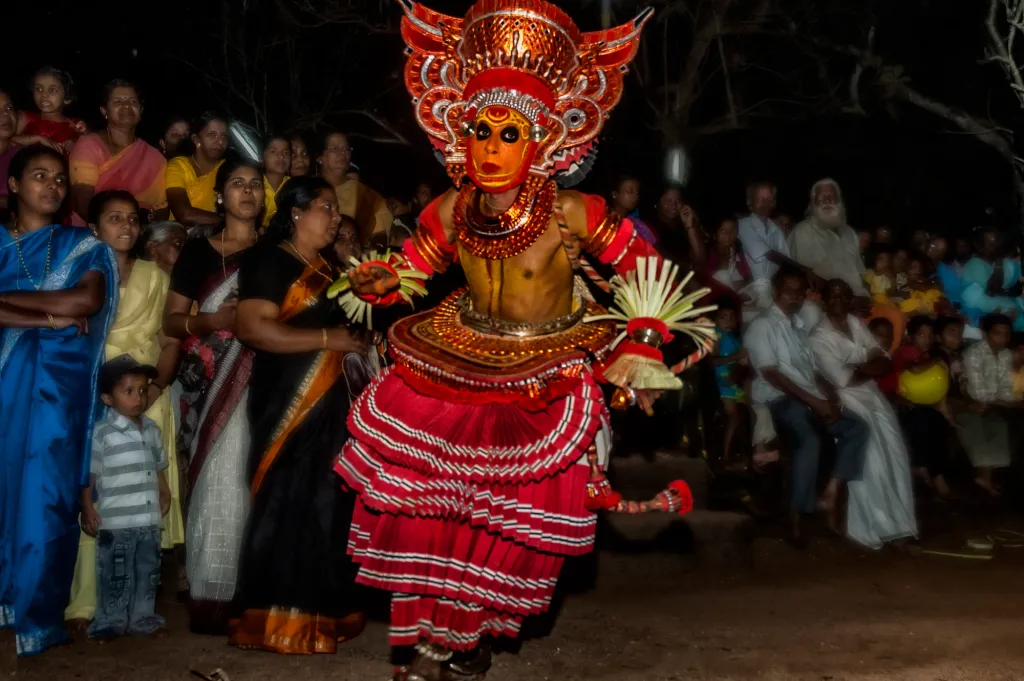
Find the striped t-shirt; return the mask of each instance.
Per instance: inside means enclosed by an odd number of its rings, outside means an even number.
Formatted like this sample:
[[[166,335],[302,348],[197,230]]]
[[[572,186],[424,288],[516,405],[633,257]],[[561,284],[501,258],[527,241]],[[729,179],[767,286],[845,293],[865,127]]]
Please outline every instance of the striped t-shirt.
[[[101,530],[130,529],[161,525],[162,517],[160,506],[158,474],[168,466],[162,444],[160,428],[150,419],[143,415],[141,429],[125,416],[110,410],[108,416],[96,424],[93,437],[91,472],[96,477],[97,511],[101,519]]]

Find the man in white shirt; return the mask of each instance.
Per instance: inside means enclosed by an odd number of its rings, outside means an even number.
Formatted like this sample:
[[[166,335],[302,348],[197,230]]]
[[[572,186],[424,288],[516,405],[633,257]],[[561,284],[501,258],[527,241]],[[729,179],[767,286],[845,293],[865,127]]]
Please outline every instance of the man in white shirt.
[[[771,279],[778,270],[779,262],[790,257],[790,253],[785,233],[771,217],[776,205],[776,189],[774,185],[764,182],[749,184],[747,191],[747,204],[752,213],[738,221],[738,237],[745,255],[749,261],[753,282],[750,287],[751,298],[762,309],[771,306]]]
[[[792,451],[790,514],[790,542],[801,549],[807,544],[802,529],[802,515],[821,510],[825,512],[833,529],[838,529],[837,513],[840,487],[843,483],[860,478],[869,434],[868,426],[856,415],[843,410],[835,388],[818,374],[807,334],[798,314],[806,298],[807,281],[804,272],[784,267],[773,278],[774,304],[751,323],[743,339],[755,374],[752,386],[752,401],[765,404],[771,412],[776,428],[789,439]],[[830,479],[820,499],[816,495],[817,471],[823,429],[836,441],[837,454]]]

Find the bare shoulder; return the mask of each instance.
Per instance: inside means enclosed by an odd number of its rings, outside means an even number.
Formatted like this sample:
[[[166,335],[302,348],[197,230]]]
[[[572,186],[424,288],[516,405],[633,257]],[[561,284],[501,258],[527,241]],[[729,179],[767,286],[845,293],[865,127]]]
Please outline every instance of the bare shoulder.
[[[585,213],[586,208],[585,195],[575,190],[560,190],[557,195],[557,202],[562,208],[567,215],[571,213]]]

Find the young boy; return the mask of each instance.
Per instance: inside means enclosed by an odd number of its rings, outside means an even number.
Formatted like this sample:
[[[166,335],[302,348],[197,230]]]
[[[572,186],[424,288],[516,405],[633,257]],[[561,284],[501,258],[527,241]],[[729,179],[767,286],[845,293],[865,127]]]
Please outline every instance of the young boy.
[[[161,517],[169,510],[170,496],[164,472],[168,466],[159,427],[143,414],[148,406],[148,382],[157,377],[157,368],[140,364],[127,354],[108,361],[101,369],[99,379],[101,398],[110,409],[106,417],[94,426],[90,483],[82,492],[82,528],[87,534],[97,537],[97,601],[94,619],[88,630],[89,638],[106,640],[127,634],[148,636],[164,629],[164,619],[155,613],[156,596],[160,581]]]
[[[956,415],[961,440],[976,471],[975,484],[992,496],[1000,496],[993,480],[993,468],[1009,467],[1011,458],[1009,424],[1003,410],[1018,406],[1012,387],[1012,353],[1009,347],[1013,321],[1003,314],[989,314],[981,319],[983,341],[970,346],[963,354],[967,394],[972,401],[968,408]]]
[[[868,328],[874,338],[882,349],[892,348],[894,332],[893,324],[890,320],[883,317],[878,317],[871,320],[868,324]]]

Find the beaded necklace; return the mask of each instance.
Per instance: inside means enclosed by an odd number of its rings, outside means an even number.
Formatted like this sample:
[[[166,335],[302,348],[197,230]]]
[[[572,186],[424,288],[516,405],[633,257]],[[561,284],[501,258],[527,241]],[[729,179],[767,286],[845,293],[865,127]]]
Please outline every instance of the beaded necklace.
[[[13,231],[13,235],[16,248],[20,263],[25,272],[26,276],[36,291],[39,291],[50,271],[52,238],[54,230],[51,226],[48,241],[43,274],[38,285],[32,276],[28,268],[20,246],[20,229],[16,226]]]

